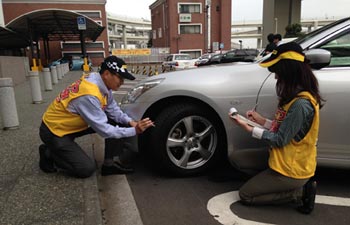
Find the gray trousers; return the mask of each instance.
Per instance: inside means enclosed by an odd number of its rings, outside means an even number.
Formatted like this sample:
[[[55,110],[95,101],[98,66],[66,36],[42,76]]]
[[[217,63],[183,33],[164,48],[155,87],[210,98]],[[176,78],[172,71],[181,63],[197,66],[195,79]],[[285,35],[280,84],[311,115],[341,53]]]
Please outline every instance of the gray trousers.
[[[261,148],[257,149],[245,149],[232,154],[234,165],[237,169],[250,175],[255,175],[250,179],[240,188],[239,193],[242,203],[249,205],[260,205],[294,203],[298,205],[301,204],[301,200],[303,189],[303,185],[310,179],[298,179],[287,177],[273,170],[268,167],[269,149],[265,148]]]
[[[96,165],[95,160],[88,156],[84,150],[75,142],[75,138],[77,138],[89,134],[96,133],[93,129],[89,128],[83,131],[59,137],[53,134],[42,121],[40,128],[39,133],[41,139],[47,147],[46,155],[53,160],[56,166],[73,176],[83,178],[91,176],[96,171]],[[111,138],[105,139],[105,160],[108,159],[113,160],[113,158],[117,156],[121,159],[122,163],[130,164],[132,160],[137,154],[137,136],[127,138],[115,139]]]

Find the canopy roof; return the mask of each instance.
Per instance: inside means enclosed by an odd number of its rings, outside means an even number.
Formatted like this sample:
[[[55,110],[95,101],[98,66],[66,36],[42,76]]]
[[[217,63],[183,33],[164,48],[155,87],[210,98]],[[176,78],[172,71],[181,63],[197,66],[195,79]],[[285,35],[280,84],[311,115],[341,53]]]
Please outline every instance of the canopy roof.
[[[20,48],[22,48],[26,47],[30,44],[29,40],[19,35],[15,32],[4,27],[1,27],[0,25],[0,49]]]
[[[46,39],[50,41],[73,41],[80,40],[80,32],[78,28],[77,21],[77,17],[85,17],[86,25],[86,30],[84,30],[84,38],[94,41],[96,40],[105,28],[94,21],[90,18],[78,13],[71,11],[59,9],[44,9],[30,12],[14,19],[6,25],[7,30],[11,29],[14,34],[17,33],[22,39],[29,40],[31,34],[34,41],[42,39]],[[5,41],[5,35],[3,38],[3,33],[0,33],[0,40]],[[10,46],[12,41],[11,38],[6,39]],[[18,45],[19,48],[24,46]]]

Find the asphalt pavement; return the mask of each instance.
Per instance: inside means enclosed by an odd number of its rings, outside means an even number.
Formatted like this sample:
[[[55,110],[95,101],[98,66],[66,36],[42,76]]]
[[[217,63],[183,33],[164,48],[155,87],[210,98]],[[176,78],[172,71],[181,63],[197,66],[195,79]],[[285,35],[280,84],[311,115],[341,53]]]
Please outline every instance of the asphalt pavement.
[[[54,86],[52,91],[42,91],[43,102],[40,104],[33,104],[31,94],[30,85],[28,80],[18,85],[14,88],[19,121],[20,124],[18,129],[10,130],[2,130],[2,122],[0,117],[0,156],[0,224],[38,224],[42,225],[49,224],[72,225],[77,224],[98,225],[103,224],[96,174],[89,178],[85,179],[72,178],[62,173],[47,174],[41,171],[38,166],[39,160],[38,148],[41,143],[38,133],[42,115],[51,102],[63,88],[77,79],[82,75],[81,71],[70,71]],[[93,141],[96,139],[86,136],[76,140],[91,156],[96,146]]]

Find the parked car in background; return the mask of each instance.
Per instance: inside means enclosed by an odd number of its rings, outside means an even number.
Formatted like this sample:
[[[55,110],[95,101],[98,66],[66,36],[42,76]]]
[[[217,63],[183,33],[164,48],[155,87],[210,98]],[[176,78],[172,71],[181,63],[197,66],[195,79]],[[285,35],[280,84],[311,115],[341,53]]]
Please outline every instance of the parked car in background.
[[[52,62],[48,65],[48,67],[55,66],[59,64],[68,63],[69,63],[69,66],[70,70],[82,70],[83,68],[84,60],[83,56],[79,55],[75,55],[71,56],[66,56]],[[88,64],[91,72],[92,68],[92,64],[90,59],[88,57]]]
[[[70,66],[71,62],[71,58],[69,57],[64,57],[60,58],[56,60],[55,60],[48,64],[48,67],[55,66],[59,64],[68,63],[69,63]]]
[[[234,49],[236,50],[229,51],[225,53],[222,57],[220,62],[222,63],[237,62],[254,62],[256,58],[259,54],[259,51],[256,49]]]
[[[195,61],[195,65],[197,66],[200,66],[208,62],[210,59],[214,54],[215,53],[207,53],[202,55]]]
[[[248,148],[266,147],[264,142],[254,139],[245,131],[230,121],[228,114],[230,108],[235,107],[242,114],[258,105],[256,111],[268,118],[273,118],[278,101],[275,89],[276,81],[273,74],[266,69],[259,66],[257,62],[245,64],[223,64],[213,67],[206,67],[173,73],[165,73],[142,81],[123,98],[121,107],[129,115],[136,120],[147,117],[151,118],[157,126],[149,129],[139,137],[140,150],[152,160],[152,164],[178,175],[191,175],[204,171],[222,160],[223,155],[231,159],[232,152],[243,151]],[[348,134],[350,123],[349,115],[350,83],[350,17],[318,29],[294,41],[301,45],[318,80],[322,97],[327,101],[320,111],[320,123],[317,160],[319,166],[350,168],[350,141]]]
[[[83,56],[72,56],[71,59],[70,69],[73,70],[83,70],[84,60]],[[92,68],[92,64],[90,59],[88,57],[88,62],[87,62],[89,66],[91,72]]]
[[[204,63],[199,64],[197,65],[198,67],[203,66],[209,65],[218,64],[221,62],[221,59],[224,54],[216,54],[212,56],[209,60]]]
[[[170,71],[177,70],[181,70],[185,69],[196,68],[195,61],[197,60],[190,58],[192,57],[188,54],[171,54],[167,56],[165,60],[162,64],[162,70]]]

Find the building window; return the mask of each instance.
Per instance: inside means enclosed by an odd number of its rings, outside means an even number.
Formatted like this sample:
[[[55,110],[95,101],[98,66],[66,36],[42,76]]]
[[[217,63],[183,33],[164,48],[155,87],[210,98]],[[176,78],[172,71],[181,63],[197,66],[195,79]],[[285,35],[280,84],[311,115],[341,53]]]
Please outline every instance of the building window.
[[[200,57],[202,54],[202,50],[200,49],[192,49],[190,50],[179,50],[179,53],[182,53],[189,54],[193,60],[194,59]]]
[[[201,24],[179,24],[179,34],[201,34],[202,32],[202,28]]]
[[[201,3],[178,3],[178,13],[201,13]]]
[[[153,39],[156,39],[157,35],[156,36],[157,32],[156,30],[153,30]]]

